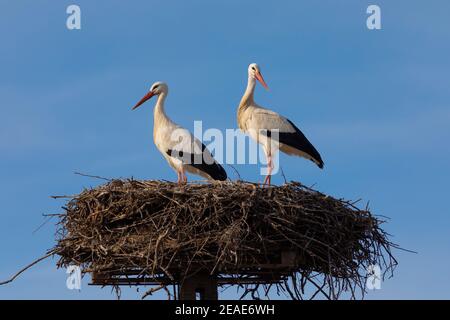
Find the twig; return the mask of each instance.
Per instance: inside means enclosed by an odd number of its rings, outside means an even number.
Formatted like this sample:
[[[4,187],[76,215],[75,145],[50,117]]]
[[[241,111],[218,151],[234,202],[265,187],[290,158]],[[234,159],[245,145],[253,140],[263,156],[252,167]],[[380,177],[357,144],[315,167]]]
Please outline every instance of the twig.
[[[81,176],[93,178],[107,181],[109,182],[113,180],[113,179],[106,178],[99,176],[86,174],[78,172],[74,172],[75,175],[79,175]]]
[[[42,224],[35,229],[32,233],[33,234],[34,234],[38,231],[52,219],[55,215],[42,215],[46,217],[46,218]]]
[[[280,164],[280,168],[282,176],[284,180],[284,183],[287,184],[288,183],[286,177],[284,173],[284,171],[281,166]]]
[[[145,292],[143,296],[141,298],[143,301],[147,296],[151,295],[156,292],[160,290],[165,288],[165,285],[161,285],[155,288],[152,288]]]
[[[10,283],[15,280],[18,276],[33,266],[58,252],[54,249],[47,254],[40,258],[39,258],[28,265],[19,271],[9,279],[0,283],[0,285],[4,285]]]
[[[233,165],[229,164],[227,164],[228,166],[232,168],[235,172],[237,174],[239,182],[241,180],[242,180],[239,172]]]

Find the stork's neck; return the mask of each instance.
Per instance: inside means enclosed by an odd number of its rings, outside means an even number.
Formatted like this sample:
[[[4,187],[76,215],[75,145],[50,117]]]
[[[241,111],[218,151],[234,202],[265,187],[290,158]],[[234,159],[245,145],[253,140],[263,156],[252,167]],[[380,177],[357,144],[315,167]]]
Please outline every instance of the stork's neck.
[[[256,82],[254,78],[250,76],[248,78],[248,82],[247,87],[243,96],[240,103],[240,107],[246,107],[254,103],[254,92],[256,84]]]
[[[165,92],[161,92],[158,96],[156,104],[154,110],[154,114],[155,126],[166,123],[166,122],[170,121],[170,120],[167,115],[166,115],[164,106],[167,95]]]

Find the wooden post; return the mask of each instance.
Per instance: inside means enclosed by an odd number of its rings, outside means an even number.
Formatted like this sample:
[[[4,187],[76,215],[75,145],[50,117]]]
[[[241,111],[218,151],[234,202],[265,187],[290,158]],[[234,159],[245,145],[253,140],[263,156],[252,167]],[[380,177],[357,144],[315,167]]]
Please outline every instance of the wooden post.
[[[179,290],[180,296],[180,300],[218,300],[217,281],[215,277],[210,275],[205,272],[200,272],[190,277],[185,279],[183,283],[180,286]]]
[[[281,254],[281,264],[284,266],[291,267],[295,267],[297,264],[297,253],[294,251],[282,251]]]

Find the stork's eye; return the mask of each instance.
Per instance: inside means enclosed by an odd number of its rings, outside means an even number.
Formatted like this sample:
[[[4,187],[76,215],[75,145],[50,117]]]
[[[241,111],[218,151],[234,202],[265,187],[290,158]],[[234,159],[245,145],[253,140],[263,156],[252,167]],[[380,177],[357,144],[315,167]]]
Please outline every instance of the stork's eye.
[[[252,70],[256,70],[254,66],[252,66]]]
[[[155,90],[159,87],[158,86],[159,85],[154,86],[153,90]]]

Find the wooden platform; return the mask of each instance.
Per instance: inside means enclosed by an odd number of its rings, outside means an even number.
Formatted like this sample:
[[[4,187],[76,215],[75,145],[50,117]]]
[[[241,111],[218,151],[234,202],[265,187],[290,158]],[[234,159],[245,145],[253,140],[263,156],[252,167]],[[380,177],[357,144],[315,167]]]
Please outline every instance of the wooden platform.
[[[166,273],[155,274],[151,275],[146,271],[135,268],[123,268],[119,271],[92,272],[92,281],[89,285],[108,286],[145,286],[174,285],[178,286],[179,298],[183,300],[193,300],[198,299],[217,300],[217,287],[224,285],[253,284],[263,284],[278,283],[285,280],[289,275],[298,270],[298,262],[295,252],[291,251],[283,251],[279,256],[277,263],[266,263],[241,266],[236,270],[218,270],[211,275],[205,268],[199,267],[191,267],[192,272],[185,274],[184,269],[176,270],[170,270]]]

